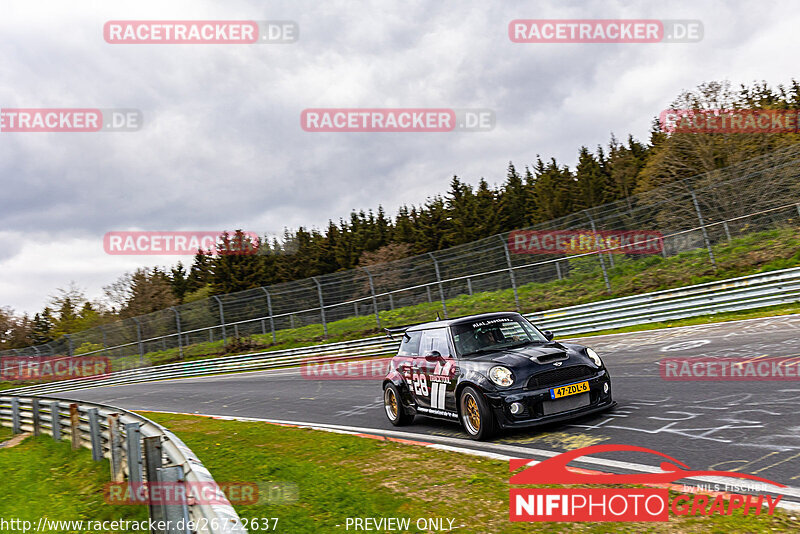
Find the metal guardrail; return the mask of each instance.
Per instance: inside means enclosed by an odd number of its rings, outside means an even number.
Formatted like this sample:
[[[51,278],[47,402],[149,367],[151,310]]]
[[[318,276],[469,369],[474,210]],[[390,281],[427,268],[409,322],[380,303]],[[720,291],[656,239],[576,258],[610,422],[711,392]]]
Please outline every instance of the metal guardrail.
[[[156,525],[161,522],[171,528],[159,531],[165,533],[190,532],[185,526],[191,520],[197,527],[196,533],[219,534],[231,534],[248,533],[238,515],[219,489],[210,473],[192,451],[174,434],[162,426],[142,416],[116,407],[80,401],[42,397],[25,397],[0,395],[0,425],[11,427],[14,433],[30,432],[36,435],[44,433],[52,435],[56,441],[69,437],[73,450],[83,447],[91,449],[94,461],[109,458],[113,481],[134,484],[158,482],[199,483],[213,490],[217,504],[199,503],[189,499],[182,504],[166,504],[155,502],[149,504],[150,517]],[[177,530],[182,522],[184,529]]]
[[[745,310],[800,301],[800,268],[792,268],[668,290],[659,291],[528,314],[526,316],[541,328],[551,330],[558,336],[570,336],[623,327],[718,313]],[[372,358],[390,356],[395,354],[400,343],[383,337],[372,338],[276,351],[272,351],[185,362],[121,371],[100,377],[89,377],[28,386],[5,391],[16,394],[46,394],[77,389],[244,371],[264,370],[296,366],[306,363]]]
[[[587,272],[603,285],[610,296],[615,289],[614,268],[620,262],[639,262],[660,252],[665,258],[687,251],[706,249],[710,265],[715,266],[714,246],[732,243],[735,239],[766,230],[796,226],[800,215],[800,145],[792,145],[735,165],[654,188],[646,192],[522,229],[495,235],[441,250],[381,263],[202,299],[146,314],[107,323],[39,345],[0,350],[0,357],[70,356],[92,354],[117,359],[130,366],[138,355],[141,368],[146,365],[147,354],[175,349],[181,357],[188,346],[200,343],[227,343],[228,339],[251,335],[270,336],[274,343],[284,331],[310,325],[319,326],[327,338],[329,323],[355,317],[373,316],[377,328],[384,326],[381,312],[438,301],[445,319],[448,315],[448,301],[459,296],[512,289],[516,308],[520,310],[519,289],[531,283],[550,283]],[[543,242],[565,232],[571,236],[568,244],[544,248]],[[518,246],[516,237],[539,235],[543,246]],[[622,233],[633,241],[622,246]]]

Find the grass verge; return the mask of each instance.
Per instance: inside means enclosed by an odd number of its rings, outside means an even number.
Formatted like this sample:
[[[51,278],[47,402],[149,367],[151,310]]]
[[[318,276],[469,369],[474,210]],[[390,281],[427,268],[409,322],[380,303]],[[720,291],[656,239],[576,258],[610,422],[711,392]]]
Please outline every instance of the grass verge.
[[[291,503],[236,506],[241,518],[278,518],[277,532],[345,532],[346,517],[408,517],[413,527],[418,518],[435,518],[455,519],[453,525],[458,533],[579,532],[723,532],[727,534],[761,532],[799,532],[800,522],[781,511],[774,516],[746,516],[672,517],[668,523],[540,523],[535,525],[508,522],[508,463],[406,444],[310,430],[282,427],[255,422],[225,421],[199,417],[157,413],[144,414],[175,431],[206,465],[218,482],[252,482],[274,487],[294,486],[298,500]]]
[[[14,447],[0,449],[0,472],[2,479],[0,486],[0,518],[7,520],[16,519],[29,521],[36,526],[41,516],[53,521],[99,521],[123,519],[133,521],[147,520],[147,508],[140,506],[112,506],[103,502],[103,485],[110,481],[109,461],[94,462],[88,449],[72,451],[68,441],[56,442],[49,436],[41,436],[36,438],[30,437]],[[70,533],[75,532],[98,532],[98,530],[83,530],[72,528],[60,528],[51,524],[44,532]],[[103,532],[129,532],[116,530],[103,530]]]

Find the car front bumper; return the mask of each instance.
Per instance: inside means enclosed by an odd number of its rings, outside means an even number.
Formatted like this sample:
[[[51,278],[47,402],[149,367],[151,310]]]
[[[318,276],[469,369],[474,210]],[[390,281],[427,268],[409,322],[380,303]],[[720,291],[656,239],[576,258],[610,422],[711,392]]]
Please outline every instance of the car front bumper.
[[[615,407],[616,403],[612,397],[612,390],[610,378],[605,369],[601,369],[596,375],[585,380],[589,382],[589,392],[582,395],[588,395],[588,403],[577,407],[572,407],[572,399],[565,397],[554,402],[550,395],[550,390],[563,384],[530,390],[523,388],[518,388],[495,392],[484,392],[500,427],[504,429],[521,428],[563,421],[606,410]],[[517,415],[511,413],[511,406],[515,403],[520,403],[525,409]],[[563,400],[565,408],[561,411],[557,404]],[[603,388],[607,383],[608,387],[607,393]]]

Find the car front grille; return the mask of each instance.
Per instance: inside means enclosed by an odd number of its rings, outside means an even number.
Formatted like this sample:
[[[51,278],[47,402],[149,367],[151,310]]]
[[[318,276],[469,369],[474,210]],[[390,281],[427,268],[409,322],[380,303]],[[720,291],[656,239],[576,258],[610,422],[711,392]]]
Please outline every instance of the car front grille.
[[[533,376],[528,380],[527,389],[537,389],[542,387],[559,385],[591,377],[595,374],[595,370],[588,366],[584,365],[578,365],[546,371]]]

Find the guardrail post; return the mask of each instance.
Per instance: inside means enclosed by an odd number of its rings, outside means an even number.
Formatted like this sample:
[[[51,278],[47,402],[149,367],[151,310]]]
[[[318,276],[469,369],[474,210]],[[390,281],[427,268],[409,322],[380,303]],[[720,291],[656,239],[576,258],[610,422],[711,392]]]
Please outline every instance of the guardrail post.
[[[505,255],[508,267],[508,270],[512,287],[513,289],[516,309],[519,313],[520,307],[518,293],[516,282],[509,251],[506,240],[503,238],[502,234],[498,234],[498,237],[502,240]]]
[[[51,401],[50,407],[51,411],[51,429],[53,438],[56,442],[61,440],[61,426],[60,407],[59,402],[55,401]]]
[[[68,342],[68,356],[71,357],[73,356],[73,343],[70,334],[65,334],[64,337],[66,337]]]
[[[11,397],[11,407],[12,429],[12,434],[20,434],[21,432],[20,412],[19,403],[19,399],[16,397]]]
[[[33,432],[33,436],[39,436],[41,433],[41,423],[40,404],[38,398],[34,397],[32,400],[32,410]]]
[[[169,308],[172,309],[175,315],[178,340],[179,352],[181,359],[183,358],[182,331],[181,326],[180,315],[178,311],[175,306]]]
[[[159,482],[159,472],[162,466],[162,446],[160,436],[145,437],[143,441],[144,445],[145,473],[147,477],[147,484],[154,485]],[[164,520],[164,515],[162,506],[153,500],[152,496],[153,492],[148,492],[149,498],[148,504],[150,517],[156,523]]]
[[[137,335],[137,344],[139,352],[140,358],[140,365],[144,365],[144,353],[143,348],[141,326],[139,320],[135,317],[132,318],[136,325]]]
[[[223,344],[227,343],[226,328],[225,322],[223,305],[221,301],[218,296],[212,296],[212,298],[216,300],[218,304],[220,316],[223,338]]]
[[[262,289],[265,293],[267,298],[267,304],[270,322],[270,326],[272,335],[273,343],[276,343],[276,336],[274,318],[272,307],[271,299],[271,295],[266,288],[262,287]]]
[[[119,414],[109,414],[107,419],[109,435],[110,463],[112,482],[124,482],[124,476],[122,466],[122,453],[123,451],[119,427]]]
[[[142,460],[141,439],[140,424],[136,422],[125,424],[128,472],[128,482],[139,484],[143,482],[142,469]]]
[[[321,318],[323,326],[324,333],[324,337],[327,338],[328,332],[325,314],[324,308],[324,304],[321,285],[317,279],[317,277],[311,277],[315,283],[317,287],[318,291],[318,295],[320,306],[320,310]]]
[[[186,526],[189,520],[188,505],[186,498],[185,487],[183,492],[171,491],[170,493],[175,496],[179,495],[183,496],[180,503],[164,505],[163,509],[168,528],[163,532],[171,534],[188,534],[190,532]],[[178,465],[176,466],[164,467],[159,469],[159,480],[172,486],[175,491],[178,485],[182,485],[185,483],[184,474],[182,466]],[[185,526],[181,529],[177,528],[180,524]]]
[[[472,284],[471,282],[471,278],[467,278],[467,280],[468,294],[471,295],[473,294]]]
[[[604,280],[605,285],[608,293],[611,294],[612,292],[607,271],[605,263],[602,252],[598,247],[597,254],[600,262]],[[589,219],[593,234],[593,236],[596,246],[597,240],[597,232],[595,223],[591,214],[587,209],[587,215]]]
[[[392,311],[395,308],[393,298],[393,294],[390,292],[388,295],[389,298],[390,308]]]
[[[102,437],[99,423],[98,408],[90,408],[87,413],[88,413],[90,431],[90,435],[92,455],[92,459],[97,462],[103,459]]]
[[[443,285],[441,279],[438,261],[435,257],[431,251],[427,254],[430,256],[434,263],[435,272],[440,293],[444,316],[445,320],[448,318],[448,314],[445,299],[445,295],[443,291]],[[430,299],[430,292],[429,294],[429,301]]]
[[[381,328],[381,324],[377,302],[372,274],[370,272],[366,267],[362,267],[362,270],[367,274],[368,278],[371,295],[377,326],[379,328]],[[391,301],[391,293],[390,296],[389,294]]]
[[[77,450],[81,447],[80,424],[80,416],[78,406],[75,402],[69,405],[70,414],[71,444],[72,450]]]
[[[432,303],[432,297],[429,285],[426,285],[427,298],[429,303]]]
[[[694,189],[690,186],[688,186],[701,229],[705,244],[708,252],[709,258],[715,270],[717,267],[710,241],[699,204]]]

